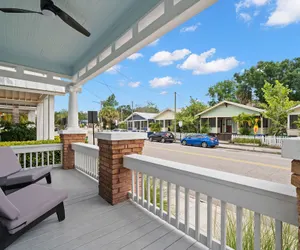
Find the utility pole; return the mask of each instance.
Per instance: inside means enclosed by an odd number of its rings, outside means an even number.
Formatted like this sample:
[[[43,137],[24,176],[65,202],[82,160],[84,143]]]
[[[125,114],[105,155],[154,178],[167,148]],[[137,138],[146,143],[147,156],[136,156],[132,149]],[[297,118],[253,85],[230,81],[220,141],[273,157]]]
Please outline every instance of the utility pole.
[[[132,132],[134,127],[133,113],[133,100],[132,102]]]
[[[175,91],[174,94],[174,122],[175,122],[174,126],[174,130],[175,142],[176,140],[176,129],[177,125],[176,116],[176,104],[177,100],[176,102],[177,93]]]

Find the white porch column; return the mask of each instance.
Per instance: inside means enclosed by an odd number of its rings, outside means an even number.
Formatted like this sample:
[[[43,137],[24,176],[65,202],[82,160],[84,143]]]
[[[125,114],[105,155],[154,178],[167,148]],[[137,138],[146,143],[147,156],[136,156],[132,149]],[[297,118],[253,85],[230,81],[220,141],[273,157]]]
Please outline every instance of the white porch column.
[[[31,122],[35,123],[36,121],[35,117],[36,119],[36,116],[35,111],[29,111],[28,116],[28,121]]]
[[[77,94],[78,90],[73,88],[70,88],[69,94],[68,113],[68,125],[67,130],[79,130],[78,119],[78,103]]]
[[[287,126],[287,130],[291,129],[290,128],[290,114],[288,114]],[[268,126],[269,127],[270,127],[269,123]]]
[[[54,96],[48,96],[48,138],[49,140],[53,140],[54,138]]]
[[[48,107],[49,105],[48,100],[48,96],[44,99],[43,104],[43,140],[48,140],[49,123]]]
[[[199,132],[201,133],[202,124],[202,120],[200,116],[199,118]]]
[[[151,130],[149,128],[149,120],[147,118],[147,131]]]
[[[43,140],[44,135],[43,133],[44,117],[43,119],[44,113],[43,114],[44,109],[43,107],[44,103],[42,102],[37,105],[37,123],[36,127],[37,133],[37,140]]]
[[[218,133],[218,117],[216,117],[216,133]]]
[[[165,120],[163,120],[163,131],[167,131],[166,127]]]
[[[142,130],[142,121],[140,121],[140,126],[139,130]]]

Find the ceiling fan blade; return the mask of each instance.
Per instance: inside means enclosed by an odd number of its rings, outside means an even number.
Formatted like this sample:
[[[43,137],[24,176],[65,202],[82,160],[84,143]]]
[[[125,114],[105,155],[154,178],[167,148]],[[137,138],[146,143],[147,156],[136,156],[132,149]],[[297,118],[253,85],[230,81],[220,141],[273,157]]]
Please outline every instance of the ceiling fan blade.
[[[79,32],[88,37],[90,36],[90,32],[86,30],[86,29],[70,16],[62,10],[56,6],[54,4],[53,6],[54,10],[56,15],[57,15],[67,24]]]
[[[43,13],[29,10],[27,10],[15,8],[0,8],[0,12],[1,11],[5,13],[32,13],[41,14]]]

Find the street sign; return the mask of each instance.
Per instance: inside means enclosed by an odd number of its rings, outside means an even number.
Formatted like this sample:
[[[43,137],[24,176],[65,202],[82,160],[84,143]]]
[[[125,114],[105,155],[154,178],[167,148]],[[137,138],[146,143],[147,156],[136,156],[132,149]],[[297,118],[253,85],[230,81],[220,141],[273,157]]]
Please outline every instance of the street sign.
[[[183,122],[181,121],[179,121],[178,124],[180,128],[183,126]]]
[[[259,127],[258,129],[258,125],[255,125],[253,129],[255,135],[256,134],[257,134]]]
[[[98,119],[97,118],[97,111],[88,111],[88,123],[97,123]]]

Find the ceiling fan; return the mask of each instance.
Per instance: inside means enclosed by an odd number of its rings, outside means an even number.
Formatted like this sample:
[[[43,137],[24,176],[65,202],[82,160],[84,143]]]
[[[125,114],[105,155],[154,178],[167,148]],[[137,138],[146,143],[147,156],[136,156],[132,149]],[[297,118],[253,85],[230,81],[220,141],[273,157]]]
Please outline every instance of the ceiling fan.
[[[0,8],[0,12],[1,11],[5,13],[31,13],[38,14],[46,16],[56,16],[56,15],[63,21],[74,29],[86,36],[89,37],[90,35],[89,31],[88,31],[81,25],[75,20],[65,12],[55,5],[52,0],[40,0],[40,4],[41,12],[38,12],[34,11],[15,8]]]

